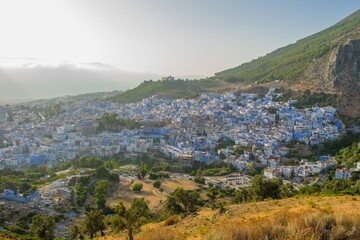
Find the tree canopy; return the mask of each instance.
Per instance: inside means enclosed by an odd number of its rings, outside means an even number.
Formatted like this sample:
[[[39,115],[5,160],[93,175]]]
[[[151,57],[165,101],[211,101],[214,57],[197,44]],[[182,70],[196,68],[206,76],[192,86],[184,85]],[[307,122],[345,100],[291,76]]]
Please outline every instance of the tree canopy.
[[[104,220],[105,216],[103,214],[101,210],[92,210],[88,212],[87,212],[84,220],[82,224],[82,227],[85,233],[86,233],[89,235],[90,239],[93,239],[99,231],[103,235],[104,235],[103,230],[105,230],[105,225]]]
[[[166,208],[168,212],[175,214],[181,213],[185,213],[188,214],[196,211],[197,207],[200,203],[200,196],[198,192],[194,190],[185,190],[182,188],[178,188],[173,192],[171,193],[166,202]]]
[[[30,232],[42,240],[51,240],[55,238],[55,231],[56,225],[55,221],[52,217],[48,216],[36,215],[32,217],[32,223],[30,228]]]
[[[143,198],[135,198],[132,203],[132,204],[128,209],[124,206],[123,202],[119,201],[115,207],[115,215],[111,217],[110,223],[113,230],[118,231],[127,230],[128,236],[130,240],[134,240],[133,236],[134,232],[138,230],[140,226],[147,222],[150,216],[150,211],[146,202]]]

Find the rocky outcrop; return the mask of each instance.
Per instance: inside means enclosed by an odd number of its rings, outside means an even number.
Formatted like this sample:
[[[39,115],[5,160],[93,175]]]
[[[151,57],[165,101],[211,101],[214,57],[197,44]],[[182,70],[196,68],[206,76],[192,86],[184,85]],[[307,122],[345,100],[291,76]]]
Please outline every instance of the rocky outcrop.
[[[339,111],[349,116],[356,118],[360,118],[360,40],[349,40],[344,44],[340,45],[335,49],[330,56],[325,75],[327,82],[332,84],[332,88],[333,92],[337,93],[339,97],[338,100],[338,106]]]

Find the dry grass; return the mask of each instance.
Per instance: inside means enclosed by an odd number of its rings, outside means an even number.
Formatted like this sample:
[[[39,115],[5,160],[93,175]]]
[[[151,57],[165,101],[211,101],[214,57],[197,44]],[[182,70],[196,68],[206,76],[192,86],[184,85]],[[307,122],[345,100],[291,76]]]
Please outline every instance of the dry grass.
[[[177,215],[173,216],[172,216],[168,218],[164,221],[164,225],[166,226],[170,226],[178,223],[181,221],[181,217]]]
[[[314,212],[292,213],[293,212],[285,211],[279,212],[269,217],[258,219],[252,219],[240,221],[232,221],[217,227],[208,234],[204,240],[271,240],[269,239],[278,240],[288,239],[297,240],[355,240],[360,239],[360,214],[352,215],[336,215],[326,213],[320,210]]]
[[[0,232],[0,239],[5,240],[27,240],[30,238],[23,237],[16,234],[9,233],[5,232]]]
[[[185,240],[185,238],[181,236],[177,235],[174,234],[172,230],[164,228],[160,228],[162,229],[151,229],[149,230],[144,232],[138,239],[139,240]]]
[[[168,195],[176,189],[176,188],[181,187],[187,190],[197,189],[197,185],[195,182],[185,179],[176,178],[167,179],[161,180],[161,185],[163,192],[153,186],[153,180],[138,180],[138,179],[133,182],[125,180],[120,181],[121,186],[111,199],[108,200],[108,205],[113,206],[118,200],[122,200],[126,206],[131,204],[134,198],[144,198],[149,204],[149,208],[154,211],[161,209],[164,204],[166,200]],[[132,191],[132,185],[136,183],[143,183],[143,188],[140,192],[136,192]]]
[[[172,221],[167,227],[167,220],[157,223],[152,223],[144,225],[135,239],[156,239],[156,233],[168,232],[168,234],[160,234],[166,236],[173,236],[181,239],[194,240],[204,240],[259,239],[263,236],[268,236],[267,240],[275,239],[290,240],[300,239],[305,240],[310,239],[315,240],[360,239],[358,233],[360,225],[360,202],[358,196],[356,201],[351,197],[342,196],[326,197],[300,197],[280,200],[272,200],[261,202],[226,206],[226,213],[221,213],[217,210],[212,210],[208,208],[201,209],[198,214],[192,215],[182,218],[180,222]],[[319,239],[319,232],[326,228],[323,226],[331,226],[331,230],[327,236],[328,238]],[[105,240],[126,239],[119,236],[113,237],[108,233],[106,238],[99,238]]]

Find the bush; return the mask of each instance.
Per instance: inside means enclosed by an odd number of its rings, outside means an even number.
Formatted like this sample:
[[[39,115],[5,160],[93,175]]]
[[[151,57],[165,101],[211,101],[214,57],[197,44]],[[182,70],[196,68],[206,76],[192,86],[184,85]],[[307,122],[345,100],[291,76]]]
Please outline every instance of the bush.
[[[132,190],[135,191],[140,192],[142,190],[143,186],[143,184],[141,183],[136,183],[132,186]]]
[[[205,178],[196,178],[198,177],[194,178],[194,182],[205,185]]]
[[[164,223],[165,226],[170,226],[175,224],[181,221],[181,217],[177,215],[173,216],[172,216],[166,219]]]
[[[165,207],[168,213],[173,214],[180,214],[182,213],[189,214],[197,211],[197,207],[201,204],[200,193],[194,190],[185,190],[181,188],[178,188],[168,196]]]
[[[157,172],[150,172],[149,175],[149,179],[154,180],[161,178],[169,178],[169,174],[165,173]]]
[[[159,189],[161,185],[161,182],[157,180],[157,182],[156,180],[153,184],[154,187]]]

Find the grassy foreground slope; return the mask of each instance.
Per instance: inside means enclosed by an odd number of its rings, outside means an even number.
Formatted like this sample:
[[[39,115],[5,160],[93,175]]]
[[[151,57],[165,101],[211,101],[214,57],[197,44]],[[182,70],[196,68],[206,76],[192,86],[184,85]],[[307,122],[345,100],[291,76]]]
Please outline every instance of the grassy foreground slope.
[[[332,26],[320,32],[300,40],[295,43],[276,50],[264,56],[234,68],[223,71],[215,74],[216,77],[227,80],[231,82],[252,82],[256,81],[261,82],[266,82],[278,79],[291,80],[296,80],[303,76],[304,72],[308,69],[310,65],[316,62],[326,61],[331,52],[340,44],[344,43],[349,39],[360,39],[360,10],[359,10]]]
[[[179,240],[184,239],[203,240],[275,239],[297,239],[301,240],[312,239],[360,239],[360,197],[346,196],[335,196],[333,197],[304,197],[249,203],[238,205],[231,205],[226,207],[224,212],[204,208],[196,214],[188,216],[182,219],[176,216],[159,223],[153,223],[145,225],[135,239],[148,240]],[[122,239],[120,236],[114,235],[103,239]]]

